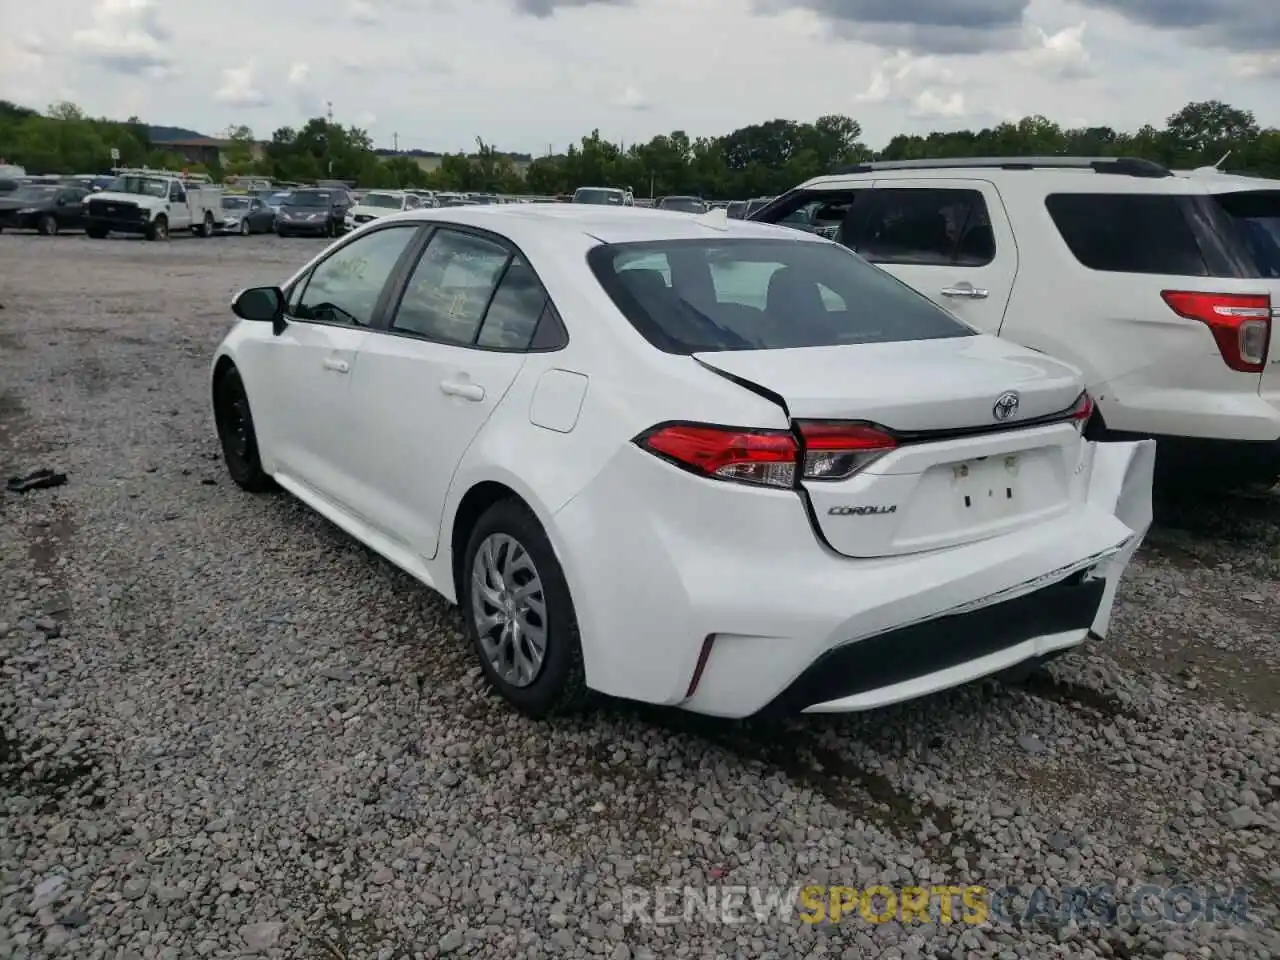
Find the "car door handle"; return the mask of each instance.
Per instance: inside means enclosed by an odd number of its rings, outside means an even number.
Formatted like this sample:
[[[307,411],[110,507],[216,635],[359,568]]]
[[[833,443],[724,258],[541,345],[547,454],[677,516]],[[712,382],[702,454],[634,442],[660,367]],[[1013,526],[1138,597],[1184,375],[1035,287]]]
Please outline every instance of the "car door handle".
[[[482,401],[485,396],[484,388],[477,384],[445,381],[440,383],[440,389],[444,394],[461,398],[472,401]]]
[[[986,299],[989,295],[988,290],[981,288],[977,288],[967,283],[963,283],[941,289],[941,295],[956,298],[981,299]]]
[[[323,368],[342,374],[346,374],[350,372],[350,364],[346,361],[338,358],[328,357],[323,362]]]

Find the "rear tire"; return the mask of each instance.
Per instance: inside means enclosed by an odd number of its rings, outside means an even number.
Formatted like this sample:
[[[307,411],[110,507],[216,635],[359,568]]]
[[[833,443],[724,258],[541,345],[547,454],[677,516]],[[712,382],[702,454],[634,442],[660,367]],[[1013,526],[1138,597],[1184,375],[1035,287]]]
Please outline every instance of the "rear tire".
[[[510,498],[494,504],[480,517],[469,537],[463,559],[459,597],[467,632],[490,687],[525,715],[540,718],[576,713],[588,699],[578,625],[569,589],[556,555],[538,520],[523,503]],[[540,656],[537,650],[539,634],[542,638]]]
[[[103,239],[107,237],[109,231],[107,229],[99,227],[87,227],[85,231],[87,237],[93,239]]]
[[[49,214],[45,214],[39,220],[37,224],[37,230],[39,234],[46,236],[54,236],[58,233],[59,227],[58,223],[55,217]]]
[[[215,231],[215,222],[211,212],[206,212],[202,222],[197,231],[197,235],[202,238],[209,238],[213,236]]]
[[[238,370],[232,366],[215,382],[214,393],[215,421],[227,468],[232,480],[244,490],[256,493],[271,491],[276,488],[275,482],[262,468],[248,397]]]

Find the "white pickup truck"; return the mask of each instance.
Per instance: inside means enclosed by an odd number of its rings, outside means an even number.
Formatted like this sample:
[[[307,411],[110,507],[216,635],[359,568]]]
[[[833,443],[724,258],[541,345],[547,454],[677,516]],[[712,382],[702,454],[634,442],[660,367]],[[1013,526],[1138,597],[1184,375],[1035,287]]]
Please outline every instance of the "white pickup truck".
[[[188,230],[200,237],[211,237],[221,219],[222,187],[215,185],[205,176],[196,177],[174,172],[142,169],[115,171],[116,179],[102,191],[91,195],[85,201],[85,231],[90,238],[101,239],[111,232],[141,234],[149,240],[166,240],[174,230]]]

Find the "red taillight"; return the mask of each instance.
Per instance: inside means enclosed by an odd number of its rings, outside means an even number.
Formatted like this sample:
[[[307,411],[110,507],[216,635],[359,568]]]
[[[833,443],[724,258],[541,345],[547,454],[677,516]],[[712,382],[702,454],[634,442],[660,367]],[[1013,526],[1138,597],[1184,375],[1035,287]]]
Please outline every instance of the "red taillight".
[[[802,480],[835,480],[846,479],[898,445],[893,436],[866,425],[835,422],[799,421],[796,433],[778,430],[760,430],[687,423],[658,425],[635,439],[639,446],[681,467],[710,477],[779,488],[793,488],[796,483],[797,468],[803,457]]]
[[[1073,406],[1070,413],[1070,419],[1075,422],[1078,429],[1083,431],[1095,411],[1095,403],[1087,391],[1082,393]]]
[[[658,426],[637,438],[636,442],[642,447],[684,468],[710,477],[768,486],[789,488],[794,486],[798,447],[794,436],[786,430],[755,430],[700,424],[667,424]]]
[[[1252,295],[1209,293],[1190,291],[1162,291],[1163,299],[1177,315],[1205,323],[1212,333],[1224,360],[1232,370],[1249,373],[1260,373],[1265,367],[1271,329],[1271,299],[1269,295]]]
[[[809,480],[840,480],[851,476],[899,445],[893,436],[867,425],[852,423],[813,421],[801,421],[796,424],[804,445],[803,478]]]

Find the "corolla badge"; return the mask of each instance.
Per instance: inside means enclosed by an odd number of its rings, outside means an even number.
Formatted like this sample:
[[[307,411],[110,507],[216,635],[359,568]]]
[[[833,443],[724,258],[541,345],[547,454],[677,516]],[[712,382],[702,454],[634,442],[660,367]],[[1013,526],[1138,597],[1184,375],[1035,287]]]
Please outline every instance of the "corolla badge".
[[[1014,416],[1018,408],[1020,399],[1018,393],[1011,391],[1007,391],[999,396],[996,400],[992,410],[993,418],[998,421],[1007,421]]]

